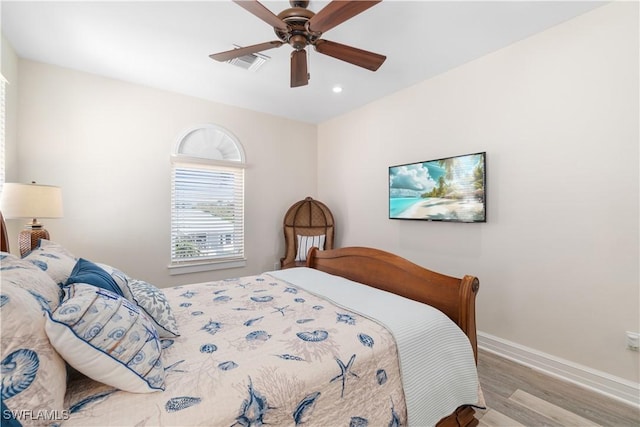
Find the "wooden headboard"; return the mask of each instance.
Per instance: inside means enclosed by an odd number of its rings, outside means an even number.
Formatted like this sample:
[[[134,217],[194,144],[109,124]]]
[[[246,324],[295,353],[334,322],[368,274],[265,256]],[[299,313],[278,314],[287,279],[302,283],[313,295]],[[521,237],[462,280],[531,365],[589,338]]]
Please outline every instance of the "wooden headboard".
[[[377,249],[362,247],[346,247],[339,249],[320,251],[316,248],[311,249],[307,257],[307,267],[316,269],[336,275],[430,305],[440,310],[459,326],[469,339],[477,362],[477,336],[475,314],[475,300],[479,287],[479,281],[476,277],[467,275],[461,279],[433,272],[396,255]]]
[[[1,212],[0,213],[0,248],[2,252],[10,252],[9,248],[9,244],[6,225],[3,216]]]

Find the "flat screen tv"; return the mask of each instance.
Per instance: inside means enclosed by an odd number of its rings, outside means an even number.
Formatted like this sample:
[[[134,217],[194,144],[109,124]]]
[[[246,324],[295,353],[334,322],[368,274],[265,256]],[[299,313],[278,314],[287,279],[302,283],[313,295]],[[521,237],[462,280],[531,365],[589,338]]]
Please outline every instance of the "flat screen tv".
[[[461,222],[486,222],[486,152],[476,153],[389,167],[389,218],[415,220]]]

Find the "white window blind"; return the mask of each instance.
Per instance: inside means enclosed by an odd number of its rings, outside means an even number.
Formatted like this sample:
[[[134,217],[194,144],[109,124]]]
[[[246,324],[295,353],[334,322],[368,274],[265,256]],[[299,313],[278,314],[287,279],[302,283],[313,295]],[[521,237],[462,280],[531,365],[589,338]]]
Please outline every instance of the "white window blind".
[[[214,261],[224,261],[244,258],[244,170],[240,168],[198,164],[189,164],[174,162],[172,177],[172,205],[171,260],[172,265],[188,263]]]

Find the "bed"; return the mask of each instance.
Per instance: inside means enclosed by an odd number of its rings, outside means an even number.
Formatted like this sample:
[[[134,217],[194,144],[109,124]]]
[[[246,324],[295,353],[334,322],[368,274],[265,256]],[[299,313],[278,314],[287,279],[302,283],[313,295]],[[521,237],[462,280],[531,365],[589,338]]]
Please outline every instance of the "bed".
[[[395,255],[372,248],[352,247],[325,251],[309,250],[307,266],[218,281],[159,289],[109,266],[81,258],[54,242],[44,241],[22,260],[3,252],[2,257],[2,419],[15,425],[209,425],[213,426],[286,425],[408,425],[475,426],[474,408],[484,406],[476,372],[475,297],[478,291],[478,279],[469,275],[459,279],[429,271]],[[122,296],[102,285],[88,282],[110,278],[123,292]],[[138,338],[139,350],[121,346],[125,336]],[[134,316],[133,326],[123,333],[120,323]],[[99,278],[77,273],[95,272]]]

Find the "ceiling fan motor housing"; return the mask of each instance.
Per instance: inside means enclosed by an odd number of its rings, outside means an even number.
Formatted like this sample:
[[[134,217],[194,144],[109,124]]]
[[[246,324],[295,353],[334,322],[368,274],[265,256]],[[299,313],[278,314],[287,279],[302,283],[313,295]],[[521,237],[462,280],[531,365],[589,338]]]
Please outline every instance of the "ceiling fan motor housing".
[[[298,7],[297,3],[309,3],[307,2],[292,2],[296,6],[282,11],[277,16],[289,26],[291,30],[287,32],[274,27],[274,31],[280,40],[291,45],[294,49],[299,50],[304,49],[307,45],[312,44],[320,37],[321,33],[315,34],[309,31],[306,24],[315,14],[315,13],[303,7]]]

